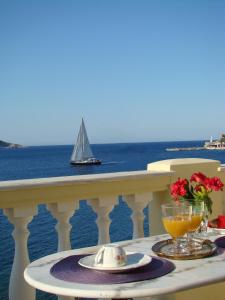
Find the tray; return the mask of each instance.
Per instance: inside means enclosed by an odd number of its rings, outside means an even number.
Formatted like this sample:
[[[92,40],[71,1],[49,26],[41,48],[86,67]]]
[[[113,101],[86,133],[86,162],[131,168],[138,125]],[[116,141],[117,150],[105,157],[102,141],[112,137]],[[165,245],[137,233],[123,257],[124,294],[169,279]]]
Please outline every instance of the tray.
[[[170,259],[183,260],[197,259],[207,257],[212,255],[216,252],[217,248],[216,244],[212,242],[209,240],[204,240],[202,244],[202,249],[194,250],[187,254],[173,254],[169,252],[168,251],[169,246],[170,247],[172,243],[172,239],[169,239],[161,241],[153,245],[152,249],[158,256],[165,257]]]

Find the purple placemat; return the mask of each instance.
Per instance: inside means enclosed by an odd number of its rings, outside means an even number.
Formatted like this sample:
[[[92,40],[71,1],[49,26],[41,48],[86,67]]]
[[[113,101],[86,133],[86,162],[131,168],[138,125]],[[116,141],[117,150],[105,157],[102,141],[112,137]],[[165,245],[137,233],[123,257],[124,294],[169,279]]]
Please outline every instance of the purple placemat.
[[[146,266],[135,269],[134,270],[122,273],[115,273],[113,274],[102,271],[93,270],[83,267],[78,264],[79,259],[80,259],[87,255],[74,255],[65,258],[60,261],[53,266],[50,271],[51,275],[58,279],[71,282],[91,284],[112,284],[125,283],[150,279],[156,278],[167,274],[171,272],[175,269],[175,265],[171,262],[165,259],[157,257],[152,257],[152,261],[148,264]]]
[[[217,238],[214,242],[218,247],[225,248],[225,236],[224,236]]]

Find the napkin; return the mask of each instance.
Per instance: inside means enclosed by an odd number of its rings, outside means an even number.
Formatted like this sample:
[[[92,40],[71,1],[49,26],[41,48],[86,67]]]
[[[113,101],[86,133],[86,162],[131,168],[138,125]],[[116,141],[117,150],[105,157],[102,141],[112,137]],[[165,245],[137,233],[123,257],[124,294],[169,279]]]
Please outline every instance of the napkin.
[[[219,215],[217,218],[212,220],[208,222],[208,226],[212,228],[214,228],[225,229],[225,215]]]
[[[217,219],[217,228],[221,228],[222,230],[222,228],[225,229],[225,215],[219,215]]]

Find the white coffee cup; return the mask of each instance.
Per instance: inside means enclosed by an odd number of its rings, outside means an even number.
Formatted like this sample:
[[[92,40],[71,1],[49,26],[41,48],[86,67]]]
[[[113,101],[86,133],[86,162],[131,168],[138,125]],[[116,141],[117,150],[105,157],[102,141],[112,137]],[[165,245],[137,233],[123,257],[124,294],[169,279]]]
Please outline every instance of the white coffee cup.
[[[116,244],[110,244],[102,247],[97,253],[95,257],[95,266],[100,266],[108,268],[111,267],[113,268],[123,266],[126,264],[126,254],[123,248],[120,246]]]

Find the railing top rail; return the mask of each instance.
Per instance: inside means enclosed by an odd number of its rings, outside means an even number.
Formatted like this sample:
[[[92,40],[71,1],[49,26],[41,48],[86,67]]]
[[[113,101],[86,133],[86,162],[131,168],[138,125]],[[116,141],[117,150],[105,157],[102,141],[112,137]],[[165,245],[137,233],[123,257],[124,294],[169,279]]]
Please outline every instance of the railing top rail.
[[[69,176],[59,177],[42,178],[34,179],[13,180],[7,181],[0,181],[0,191],[12,190],[16,189],[22,189],[49,186],[56,186],[64,185],[62,186],[71,185],[82,184],[98,182],[108,182],[137,179],[147,178],[156,177],[154,176],[166,177],[173,174],[173,171],[166,172],[164,171],[156,172],[158,171],[148,171],[145,170],[141,171],[122,172],[110,173],[106,173],[86,175]]]
[[[121,195],[132,195],[159,192],[168,190],[170,184],[179,177],[184,178],[189,177],[192,173],[201,171],[209,176],[220,176],[225,182],[225,176],[224,167],[218,161],[199,159],[179,159],[175,160],[166,160],[148,164],[148,170],[125,172],[109,173],[93,174],[72,176],[44,178],[4,181],[0,182],[0,207],[5,208],[26,205],[36,205],[42,203],[63,203],[66,201],[78,201],[82,199],[105,199],[111,197],[117,197]]]

